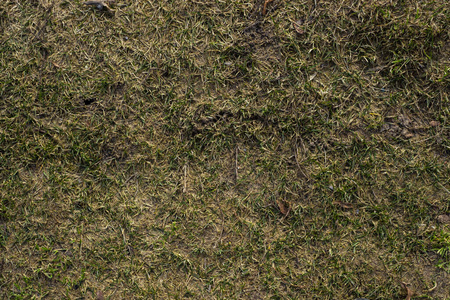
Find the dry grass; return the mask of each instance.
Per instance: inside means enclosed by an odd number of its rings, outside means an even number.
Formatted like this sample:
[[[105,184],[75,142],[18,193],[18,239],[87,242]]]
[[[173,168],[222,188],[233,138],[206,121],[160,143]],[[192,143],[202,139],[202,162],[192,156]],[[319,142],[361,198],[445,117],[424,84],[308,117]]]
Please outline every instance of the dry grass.
[[[0,297],[6,299],[185,299],[356,299],[405,299],[404,281],[414,294],[411,299],[449,299],[450,265],[450,133],[449,129],[450,11],[447,1],[249,1],[170,1],[124,0],[109,4],[111,10],[100,11],[77,0],[2,0],[0,7]]]

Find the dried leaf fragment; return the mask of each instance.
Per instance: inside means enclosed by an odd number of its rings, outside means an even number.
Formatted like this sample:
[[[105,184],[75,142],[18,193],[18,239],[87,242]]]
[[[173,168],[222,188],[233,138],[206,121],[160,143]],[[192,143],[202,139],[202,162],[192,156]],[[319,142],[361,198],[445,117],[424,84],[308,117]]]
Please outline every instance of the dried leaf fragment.
[[[289,214],[291,207],[289,202],[282,200],[276,200],[278,207],[279,208],[281,213],[286,216]]]
[[[405,290],[407,294],[406,298],[404,299],[407,300],[411,300],[411,298],[413,295],[413,291],[408,287],[406,283],[402,282],[401,284],[402,286]]]
[[[432,121],[428,124],[432,127],[436,127],[440,125],[440,122],[436,121]]]
[[[303,22],[302,20],[297,20],[299,21],[293,22],[293,26],[296,32],[300,35],[304,34],[304,30],[299,26],[301,26]]]
[[[60,68],[62,67],[58,64],[54,62],[52,62],[53,66],[55,66],[56,68]]]
[[[352,209],[353,207],[354,206],[350,203],[346,203],[341,201],[334,201],[333,204],[338,205],[343,208],[346,209]]]

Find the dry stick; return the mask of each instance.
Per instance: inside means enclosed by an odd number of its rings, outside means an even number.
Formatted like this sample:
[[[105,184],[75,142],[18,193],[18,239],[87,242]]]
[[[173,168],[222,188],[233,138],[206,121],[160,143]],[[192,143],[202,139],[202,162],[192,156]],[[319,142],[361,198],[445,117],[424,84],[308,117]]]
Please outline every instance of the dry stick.
[[[132,249],[129,245],[126,238],[124,229],[123,227],[119,225],[119,227],[120,227],[123,238],[124,246],[130,255],[132,255]]]
[[[217,194],[217,189],[216,192],[216,196],[215,198],[217,202],[217,207],[218,205],[221,215],[221,220],[222,222],[220,236],[218,242],[216,242],[216,247],[218,243],[221,244],[222,242],[224,230],[225,221],[224,218],[224,214],[220,204],[219,198]]]
[[[187,192],[186,191],[187,181],[187,166],[185,163],[184,168],[184,180],[183,193]]]
[[[238,147],[236,147],[235,152],[235,181],[237,184],[238,178]]]
[[[448,193],[450,193],[450,191],[443,185],[439,182],[438,183],[444,190],[445,191]]]
[[[271,2],[273,2],[273,0],[265,0],[263,7],[263,10],[262,15],[265,16],[266,14],[267,4]]]
[[[127,243],[125,233],[123,227],[119,225],[119,226],[121,230],[122,235],[124,244],[126,247]]]
[[[136,200],[137,196],[139,189],[139,181],[140,180],[136,180],[136,186],[135,197]],[[137,177],[135,173],[135,177],[138,179],[138,175]]]
[[[84,230],[84,226],[82,223],[81,230],[80,240],[79,249],[79,257],[82,258],[82,250],[83,236]]]

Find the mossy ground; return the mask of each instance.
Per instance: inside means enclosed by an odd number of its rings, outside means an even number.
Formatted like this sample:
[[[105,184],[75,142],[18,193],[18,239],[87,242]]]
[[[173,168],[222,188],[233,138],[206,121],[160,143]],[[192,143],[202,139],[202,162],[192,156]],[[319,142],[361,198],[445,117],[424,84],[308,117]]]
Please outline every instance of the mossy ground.
[[[170,1],[124,0],[110,3],[111,11],[100,11],[77,0],[2,0],[0,4],[0,295],[4,299],[273,299],[404,299],[406,294],[400,283],[406,282],[417,299],[449,299],[450,265],[450,108],[449,103],[450,78],[450,8],[447,0],[427,1],[272,1],[263,16],[264,1],[207,0],[203,1]]]

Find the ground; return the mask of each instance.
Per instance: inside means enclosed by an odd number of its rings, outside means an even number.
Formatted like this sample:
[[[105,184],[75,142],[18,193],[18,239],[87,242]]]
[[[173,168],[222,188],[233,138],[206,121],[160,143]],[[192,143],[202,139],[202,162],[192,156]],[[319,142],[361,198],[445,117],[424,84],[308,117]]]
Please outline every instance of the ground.
[[[427,1],[335,1],[135,0],[110,1],[101,9],[78,0],[5,0],[0,3],[0,293],[2,299],[420,299],[450,299],[450,133],[449,129],[450,9],[447,0]]]

